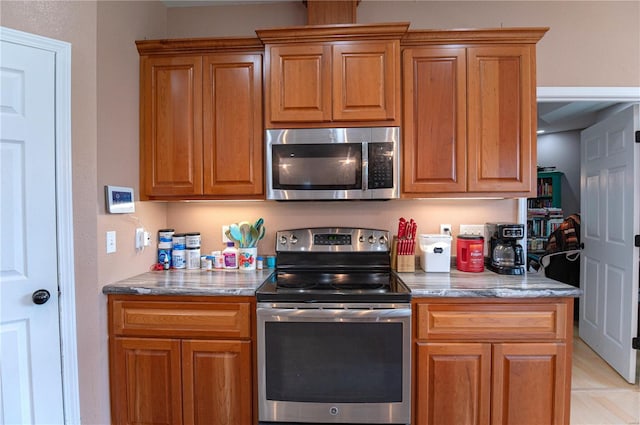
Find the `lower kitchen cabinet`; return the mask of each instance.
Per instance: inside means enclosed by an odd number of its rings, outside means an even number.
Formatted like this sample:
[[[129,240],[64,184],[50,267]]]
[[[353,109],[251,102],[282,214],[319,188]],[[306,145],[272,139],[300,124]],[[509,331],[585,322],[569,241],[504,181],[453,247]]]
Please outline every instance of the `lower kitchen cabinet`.
[[[415,325],[414,378],[414,425],[480,424],[569,424],[570,402],[572,317],[573,299],[548,299],[477,301],[469,299],[422,299],[414,300]]]
[[[138,424],[142,423],[165,424],[249,425],[254,423],[255,406],[252,328],[255,306],[252,298],[237,298],[138,296],[109,295],[109,306],[111,408],[113,424]]]

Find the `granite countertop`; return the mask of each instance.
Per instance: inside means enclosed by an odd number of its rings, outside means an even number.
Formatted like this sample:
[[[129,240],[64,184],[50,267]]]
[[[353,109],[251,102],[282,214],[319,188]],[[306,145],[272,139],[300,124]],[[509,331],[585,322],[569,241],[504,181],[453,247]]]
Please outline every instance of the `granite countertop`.
[[[578,297],[581,293],[580,289],[545,277],[543,273],[531,273],[521,276],[500,275],[487,270],[481,273],[471,273],[461,272],[452,267],[450,273],[426,273],[421,270],[409,273],[397,273],[411,290],[413,298],[430,297],[478,297],[511,298],[567,297]],[[256,288],[272,274],[273,270],[266,270],[247,272],[231,271],[175,270],[149,272],[104,286],[101,291],[105,294],[158,295],[254,296]]]
[[[274,270],[265,269],[258,271],[230,271],[180,270],[152,271],[104,286],[101,291],[105,294],[156,295],[199,295],[222,296],[254,296],[256,288],[269,277]]]
[[[398,273],[402,280],[411,290],[413,298],[428,297],[478,297],[511,298],[569,297],[577,297],[582,293],[581,289],[545,277],[543,272],[535,272],[522,275],[501,275],[488,270],[480,273],[461,272],[452,267],[450,273],[427,273],[421,270],[410,273]]]

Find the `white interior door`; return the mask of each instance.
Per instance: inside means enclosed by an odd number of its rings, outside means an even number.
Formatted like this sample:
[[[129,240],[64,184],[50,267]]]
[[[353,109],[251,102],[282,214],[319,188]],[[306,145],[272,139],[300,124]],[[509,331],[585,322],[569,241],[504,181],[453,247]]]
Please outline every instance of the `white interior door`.
[[[0,108],[0,200],[1,204],[0,239],[0,303],[1,311],[0,334],[0,422],[7,424],[64,424],[59,317],[56,202],[55,99],[55,56],[53,52],[17,44],[2,39],[0,50],[1,101]],[[31,296],[38,290],[47,290],[51,297],[44,304],[36,304]]]
[[[640,130],[639,105],[633,105],[581,132],[581,240],[584,244],[581,262],[581,287],[584,292],[580,302],[579,336],[629,382],[634,384],[636,372],[636,354],[631,345],[633,337],[637,335],[638,293],[638,248],[634,246],[634,235],[640,234],[640,144],[635,143],[635,132]]]

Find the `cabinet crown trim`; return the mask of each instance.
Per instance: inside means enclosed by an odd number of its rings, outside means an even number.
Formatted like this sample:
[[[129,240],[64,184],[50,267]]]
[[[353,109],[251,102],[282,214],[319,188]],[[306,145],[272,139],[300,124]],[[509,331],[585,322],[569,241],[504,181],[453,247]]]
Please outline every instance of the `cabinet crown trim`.
[[[474,43],[513,44],[526,44],[537,43],[545,34],[549,29],[549,27],[517,27],[515,28],[464,29],[444,30],[416,30],[408,31],[401,40],[401,46],[433,44]]]
[[[410,22],[401,22],[399,23],[363,24],[344,24],[289,27],[264,29],[256,30],[256,34],[265,44],[270,43],[317,42],[326,42],[348,40],[374,40],[399,39],[407,32]]]
[[[135,42],[140,55],[161,54],[222,52],[227,51],[250,51],[263,50],[264,46],[261,40],[255,37],[220,37],[218,38],[196,38],[174,39],[142,40],[138,40]]]

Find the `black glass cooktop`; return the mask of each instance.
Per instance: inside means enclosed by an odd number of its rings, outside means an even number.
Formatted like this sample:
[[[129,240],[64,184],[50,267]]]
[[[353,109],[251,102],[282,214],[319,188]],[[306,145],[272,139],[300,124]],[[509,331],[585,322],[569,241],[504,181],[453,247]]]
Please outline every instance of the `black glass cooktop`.
[[[378,272],[356,271],[333,272],[306,270],[304,271],[277,271],[264,282],[256,291],[257,301],[300,302],[409,302],[411,298],[410,291],[402,281],[394,274],[390,272]]]

